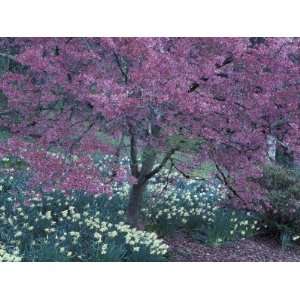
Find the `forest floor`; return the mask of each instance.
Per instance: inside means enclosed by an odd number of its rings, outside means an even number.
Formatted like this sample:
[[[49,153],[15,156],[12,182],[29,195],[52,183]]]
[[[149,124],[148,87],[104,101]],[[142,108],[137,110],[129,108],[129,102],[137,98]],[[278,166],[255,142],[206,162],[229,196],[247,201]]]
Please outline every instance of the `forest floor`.
[[[294,248],[287,250],[283,250],[280,244],[276,240],[269,237],[258,237],[242,240],[225,245],[216,247],[207,246],[196,241],[186,234],[182,233],[179,233],[175,236],[166,240],[169,245],[171,255],[170,260],[173,261],[198,262],[300,262],[300,247]]]

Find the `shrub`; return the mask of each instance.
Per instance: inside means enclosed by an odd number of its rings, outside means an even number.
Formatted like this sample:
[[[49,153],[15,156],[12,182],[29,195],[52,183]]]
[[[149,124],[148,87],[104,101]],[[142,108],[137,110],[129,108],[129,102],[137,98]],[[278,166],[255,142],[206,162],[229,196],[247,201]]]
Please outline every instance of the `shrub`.
[[[284,246],[290,244],[294,241],[298,240],[297,236],[300,234],[300,171],[296,168],[289,168],[282,166],[273,164],[265,167],[263,180],[262,183],[267,191],[267,203],[264,216],[265,220],[268,224],[272,232],[279,236]]]

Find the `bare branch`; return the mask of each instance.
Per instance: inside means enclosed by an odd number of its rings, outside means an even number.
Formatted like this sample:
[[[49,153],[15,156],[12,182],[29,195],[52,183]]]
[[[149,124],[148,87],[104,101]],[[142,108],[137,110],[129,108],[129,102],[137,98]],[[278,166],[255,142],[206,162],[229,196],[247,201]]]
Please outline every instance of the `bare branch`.
[[[173,159],[172,158],[170,159],[172,167],[174,167],[176,170],[178,172],[184,177],[187,179],[191,179],[196,180],[203,181],[207,180],[205,178],[201,178],[193,176],[190,176],[192,175],[186,173],[177,167]]]
[[[177,147],[175,148],[173,148],[167,152],[165,156],[159,165],[150,172],[144,176],[147,181],[149,179],[159,172],[165,165],[172,156],[178,149]]]
[[[118,53],[114,52],[114,56],[116,60],[118,66],[122,75],[124,78],[124,82],[127,83],[128,81],[128,72],[124,67],[122,64],[122,62],[120,58],[117,54]]]
[[[80,144],[80,142],[85,135],[86,134],[90,131],[95,124],[96,123],[95,121],[91,123],[86,129],[87,130],[84,130],[80,136],[76,138],[74,142],[72,144],[70,148],[70,153],[72,153],[75,147],[79,142]]]
[[[165,185],[159,193],[158,196],[161,196],[162,194],[167,188],[169,184],[170,180],[169,180],[172,170],[174,166],[172,163],[169,169],[169,171],[166,179],[166,183]]]
[[[242,199],[241,197],[228,181],[228,179],[224,173],[219,165],[215,162],[215,164],[216,168],[219,173],[220,176],[217,175],[217,178],[224,182],[224,183],[233,194],[240,199]]]

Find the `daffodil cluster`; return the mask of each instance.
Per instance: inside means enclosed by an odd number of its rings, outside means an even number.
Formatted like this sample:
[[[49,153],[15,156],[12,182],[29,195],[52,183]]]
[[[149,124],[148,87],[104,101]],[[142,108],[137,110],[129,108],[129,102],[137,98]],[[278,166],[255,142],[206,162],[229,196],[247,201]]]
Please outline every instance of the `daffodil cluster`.
[[[163,260],[167,252],[168,247],[155,233],[138,230],[127,225],[124,221],[124,211],[119,207],[115,207],[116,216],[112,216],[110,205],[115,206],[114,199],[99,198],[83,193],[74,193],[67,196],[58,192],[37,195],[33,193],[26,201],[9,200],[1,197],[0,204],[0,227],[1,233],[0,240],[6,245],[20,249],[24,261],[150,261]]]
[[[214,223],[219,204],[225,196],[223,185],[217,184],[204,184],[196,180],[189,180],[185,182],[176,182],[175,184],[169,185],[164,190],[165,183],[154,179],[149,187],[151,195],[157,195],[147,201],[148,202],[142,210],[149,222],[157,224],[163,228],[189,225],[203,223]],[[163,190],[163,193],[159,194],[159,190]]]
[[[215,246],[223,244],[227,242],[248,238],[252,236],[256,235],[266,228],[266,226],[255,212],[245,211],[226,208],[220,207],[216,212],[215,220],[213,223],[204,225],[196,230],[196,237],[208,244]]]
[[[18,249],[14,249],[12,252],[8,252],[6,248],[2,245],[0,243],[0,262],[18,262],[22,261],[22,257],[19,255],[19,251]]]
[[[155,196],[148,200],[142,210],[149,224],[157,230],[164,232],[174,231],[179,228],[185,228],[196,232],[197,238],[206,243],[213,245],[218,245],[230,241],[245,238],[257,234],[267,226],[262,223],[257,213],[253,212],[224,207],[223,204],[227,195],[225,187],[219,183],[214,182],[208,183],[204,183],[196,179],[184,180],[180,179],[179,173],[174,172],[168,175],[170,183],[166,184],[167,170],[164,171],[164,177],[157,177],[151,180],[150,189],[150,195]]]

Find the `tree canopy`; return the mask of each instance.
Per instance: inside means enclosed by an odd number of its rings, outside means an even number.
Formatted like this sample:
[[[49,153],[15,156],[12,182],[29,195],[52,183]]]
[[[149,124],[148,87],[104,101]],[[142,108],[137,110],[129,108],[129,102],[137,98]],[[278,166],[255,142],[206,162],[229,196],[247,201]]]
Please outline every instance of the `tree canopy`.
[[[0,56],[3,68],[0,79],[0,88],[5,103],[1,105],[0,126],[11,132],[7,142],[1,144],[1,153],[18,155],[29,163],[35,171],[32,182],[48,188],[57,187],[64,190],[83,188],[94,193],[109,192],[112,180],[130,181],[134,184],[143,184],[165,166],[188,139],[201,141],[193,153],[192,160],[176,167],[183,171],[209,160],[215,164],[220,177],[229,187],[238,204],[242,206],[252,205],[264,193],[257,181],[262,174],[262,168],[265,163],[268,150],[268,137],[275,137],[278,142],[287,146],[297,158],[300,152],[300,54],[298,38],[255,38],[0,38]],[[94,165],[90,155],[98,151],[113,155],[115,159],[109,164],[109,174]],[[128,170],[118,164],[121,151],[128,153],[131,165]],[[181,137],[174,142],[173,136]]]

